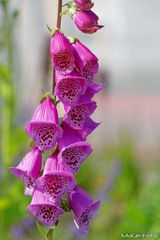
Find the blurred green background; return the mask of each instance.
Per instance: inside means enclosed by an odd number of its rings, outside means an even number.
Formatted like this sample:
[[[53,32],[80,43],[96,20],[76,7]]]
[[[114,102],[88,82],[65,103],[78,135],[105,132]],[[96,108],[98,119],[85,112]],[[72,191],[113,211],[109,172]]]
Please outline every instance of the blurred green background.
[[[116,240],[121,239],[121,233],[153,233],[160,234],[160,177],[159,144],[159,133],[154,140],[154,134],[141,136],[138,128],[137,125],[119,124],[118,129],[116,124],[110,125],[116,117],[117,123],[122,116],[120,114],[111,116],[107,110],[107,106],[105,102],[109,103],[111,96],[129,96],[125,98],[125,102],[129,102],[130,97],[130,90],[124,87],[126,92],[117,91],[116,87],[116,79],[110,64],[104,61],[103,57],[99,56],[102,62],[102,68],[97,78],[110,83],[104,91],[96,98],[100,110],[98,110],[95,119],[102,122],[101,127],[90,137],[90,141],[93,145],[95,150],[86,162],[82,166],[80,171],[76,176],[79,184],[83,187],[96,199],[102,199],[102,204],[101,209],[93,221],[89,234],[86,236],[78,232],[73,222],[71,214],[67,214],[61,218],[60,222],[54,233],[55,239],[68,240],[76,239],[101,240]],[[23,130],[23,126],[26,121],[30,119],[33,108],[37,104],[42,92],[49,89],[50,67],[48,57],[48,44],[49,36],[48,34],[44,45],[33,47],[27,51],[40,51],[42,65],[42,69],[37,78],[41,75],[46,81],[42,81],[40,86],[36,87],[37,79],[31,83],[29,79],[23,87],[24,80],[26,76],[26,72],[21,69],[22,65],[19,64],[21,60],[16,58],[21,55],[17,47],[23,36],[18,35],[17,31],[22,16],[27,20],[28,15],[23,13],[18,1],[13,2],[8,0],[0,0],[0,110],[0,217],[0,240],[21,240],[44,239],[37,230],[34,218],[27,212],[26,208],[31,199],[23,194],[24,186],[18,179],[11,175],[8,169],[9,167],[17,164],[28,150],[29,140]],[[121,101],[120,105],[114,105],[112,110],[121,112],[123,108]],[[146,118],[138,118],[141,127],[146,120]],[[98,46],[96,50],[97,54],[103,51],[102,46]],[[32,55],[26,55],[26,61],[31,61]],[[150,125],[143,129],[144,132],[154,124],[151,120]],[[100,39],[107,32],[103,32],[98,35]],[[36,35],[28,36],[27,41],[31,40]],[[46,48],[46,53],[42,55],[42,48]],[[137,98],[144,96],[143,90]],[[126,111],[129,111],[131,105],[128,104]],[[31,69],[29,68],[27,73],[29,78]],[[35,22],[34,17],[27,21]],[[82,40],[91,41],[91,37],[87,38]],[[31,94],[30,96],[30,87],[34,87]],[[38,26],[34,31],[40,32]],[[104,71],[105,64],[109,70]],[[45,21],[42,26],[46,31],[45,26]],[[26,36],[30,33],[28,27]],[[123,81],[121,87],[126,86]],[[138,117],[134,115],[131,120]],[[74,31],[81,37],[77,30]],[[110,21],[110,29],[113,25]],[[143,110],[144,104],[139,111]],[[156,119],[159,120],[160,113]],[[159,97],[156,103],[159,104]],[[112,88],[112,78],[114,83]],[[132,96],[136,96],[136,91]],[[105,20],[102,13],[102,19]],[[25,44],[22,48],[26,48]],[[29,85],[28,89],[25,87]],[[110,127],[107,128],[108,123]]]

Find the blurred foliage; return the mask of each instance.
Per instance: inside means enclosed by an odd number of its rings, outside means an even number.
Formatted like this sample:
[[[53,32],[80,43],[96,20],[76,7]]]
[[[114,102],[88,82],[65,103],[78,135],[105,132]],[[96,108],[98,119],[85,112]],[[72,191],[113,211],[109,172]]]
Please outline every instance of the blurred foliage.
[[[156,169],[151,169],[147,174],[145,166],[141,167],[139,163],[140,160],[135,150],[134,143],[128,138],[122,137],[118,144],[104,145],[101,151],[95,152],[92,155],[83,165],[77,176],[78,183],[88,191],[93,196],[102,199],[102,205],[99,213],[94,220],[89,233],[87,237],[77,232],[72,220],[71,214],[67,213],[61,220],[58,226],[53,233],[55,239],[68,240],[76,239],[103,240],[110,239],[114,240],[121,239],[121,233],[142,233],[147,232],[160,233],[160,228],[159,224],[160,218],[160,187],[159,164],[156,165]],[[9,12],[9,0],[1,0],[0,5],[3,15],[3,20],[0,24],[0,105],[1,109],[0,114],[0,214],[1,218],[0,225],[0,240],[33,239],[42,239],[37,231],[35,223],[28,223],[28,214],[26,208],[31,198],[23,195],[23,184],[16,178],[9,173],[8,167],[17,164],[25,152],[27,142],[27,138],[21,126],[17,126],[16,103],[16,93],[14,85],[14,77],[13,56],[14,52],[13,45],[13,35],[15,19],[18,13],[17,10]],[[154,176],[150,175],[152,171]]]

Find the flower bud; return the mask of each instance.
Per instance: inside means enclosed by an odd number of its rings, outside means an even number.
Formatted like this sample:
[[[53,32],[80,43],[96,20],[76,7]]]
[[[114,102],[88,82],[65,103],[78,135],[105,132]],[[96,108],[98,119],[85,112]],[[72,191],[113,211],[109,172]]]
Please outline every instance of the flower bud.
[[[74,0],[74,1],[78,7],[82,10],[88,10],[92,8],[94,4],[91,0]]]
[[[77,26],[82,32],[90,34],[94,33],[98,30],[104,27],[102,26],[104,25],[99,25],[98,22],[99,18],[93,11],[89,10],[85,10],[85,11],[80,10],[78,11],[74,14],[73,19],[74,21]]]

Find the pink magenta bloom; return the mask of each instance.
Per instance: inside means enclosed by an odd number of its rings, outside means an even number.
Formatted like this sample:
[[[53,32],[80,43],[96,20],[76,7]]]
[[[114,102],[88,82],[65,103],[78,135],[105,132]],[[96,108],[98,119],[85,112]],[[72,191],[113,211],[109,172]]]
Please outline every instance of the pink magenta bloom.
[[[64,116],[64,122],[66,122],[71,128],[76,129],[82,129],[84,126],[86,118],[88,118],[95,110],[97,106],[96,103],[97,102],[91,101],[83,103],[80,102],[75,106],[67,109]]]
[[[92,198],[82,189],[77,186],[76,186],[72,192],[69,196],[69,202],[71,206],[73,212],[76,218],[76,222],[81,231],[87,233],[89,229],[90,222],[96,214],[100,206],[100,201],[98,201],[94,202]]]
[[[43,103],[39,104],[35,111],[31,120],[31,121],[26,124],[25,129],[27,133],[35,142],[41,150],[52,150],[54,147],[57,141],[57,139],[61,138],[62,134],[62,130],[58,125],[58,115],[56,107],[50,98],[47,98]]]
[[[63,123],[62,125],[63,131],[63,135],[61,139],[60,139],[58,143],[58,147],[60,152],[58,156],[59,161],[62,163],[65,169],[73,174],[77,173],[79,170],[80,166],[84,161],[90,155],[92,151],[91,145],[83,140],[79,133],[75,130],[69,127],[67,124]]]
[[[82,11],[80,10],[78,11],[77,11],[73,17],[73,19],[75,23],[80,30],[85,33],[91,34],[96,32],[98,30],[104,27],[102,25],[98,25],[98,22],[99,18],[93,11],[89,10]]]
[[[41,169],[42,162],[42,158],[41,151],[36,147],[35,147],[31,149],[22,160],[17,167],[11,167],[10,170],[13,174],[20,178],[25,184],[26,188],[25,189],[25,194],[28,195],[32,195],[32,194],[34,190],[34,185],[36,180],[39,176]]]
[[[90,118],[89,117],[85,120],[84,124],[83,129],[79,130],[79,133],[83,139],[86,139],[88,136],[89,135],[101,124],[99,123],[97,123]]]
[[[94,84],[93,83],[93,79],[94,75],[98,72],[99,65],[98,64],[98,60],[96,56],[85,46],[78,40],[76,40],[72,46],[73,46],[74,50],[75,59],[75,63],[77,67],[82,75],[87,80],[87,84],[90,85]]]
[[[94,4],[91,0],[74,0],[74,1],[78,7],[82,10],[87,10],[92,8]]]
[[[84,95],[80,97],[79,102],[81,103],[85,103],[90,101],[94,96],[96,94],[100,91],[105,87],[105,84],[101,83],[99,84],[95,84],[93,83],[92,85],[88,87]]]
[[[74,69],[73,72],[67,75],[63,75],[56,71],[56,80],[55,95],[58,96],[59,100],[61,100],[63,104],[72,106],[76,104],[78,101],[80,97],[80,96],[84,94],[86,90],[86,80],[78,73],[76,69]]]
[[[55,67],[57,71],[59,71],[64,74],[72,72],[74,68],[74,58],[73,53],[72,46],[68,39],[64,36],[65,35],[57,30],[51,39],[50,44],[50,53],[52,61],[52,63]]]
[[[72,174],[64,170],[62,165],[58,163],[57,157],[57,153],[54,153],[47,159],[44,170],[43,176],[38,179],[36,183],[37,183],[36,188],[37,189],[42,192],[47,194],[50,200],[58,200],[67,192],[71,192],[76,184],[76,183]]]
[[[47,196],[41,192],[36,190],[34,193],[31,204],[28,207],[28,209],[31,213],[33,215],[43,224],[50,228],[51,227],[55,224],[58,219],[64,212],[55,202],[51,202],[49,201]]]

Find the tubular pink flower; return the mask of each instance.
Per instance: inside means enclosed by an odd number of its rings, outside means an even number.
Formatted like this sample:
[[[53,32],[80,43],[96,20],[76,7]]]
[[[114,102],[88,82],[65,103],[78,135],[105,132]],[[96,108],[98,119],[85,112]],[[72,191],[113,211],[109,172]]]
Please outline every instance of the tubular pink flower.
[[[86,139],[90,133],[91,134],[100,124],[101,123],[97,123],[90,118],[87,118],[85,121],[83,129],[79,130],[79,133],[83,139]]]
[[[55,67],[57,71],[59,71],[64,74],[72,72],[74,68],[74,58],[73,53],[72,46],[68,39],[64,36],[65,35],[57,30],[56,30],[50,42],[50,56],[51,54],[52,63]]]
[[[100,206],[100,201],[98,201],[94,202],[92,198],[82,189],[77,186],[76,186],[72,192],[69,196],[69,202],[73,212],[76,218],[76,222],[81,231],[87,233],[89,229],[90,222],[96,214]]]
[[[31,120],[31,121],[26,124],[25,129],[26,133],[35,141],[38,147],[42,150],[52,150],[54,147],[58,139],[61,138],[62,134],[62,130],[58,125],[58,115],[56,107],[53,103],[51,99],[48,97],[43,103],[39,104],[35,111]]]
[[[44,170],[43,175],[43,176],[38,179],[36,183],[36,189],[49,196],[48,197],[52,202],[53,200],[57,201],[67,192],[71,192],[76,184],[76,182],[72,174],[68,172],[66,172],[61,164],[62,163],[58,163],[57,154],[58,153],[54,153],[47,159]]]
[[[71,106],[75,105],[78,101],[81,95],[83,95],[85,92],[87,87],[86,82],[86,80],[78,73],[76,69],[74,69],[73,72],[67,75],[63,75],[56,71],[56,80],[55,95],[58,96],[59,100],[61,100],[64,105]]]
[[[59,140],[58,144],[59,152],[60,152],[58,156],[59,161],[62,163],[65,169],[73,174],[77,173],[79,170],[80,166],[92,152],[92,148],[90,144],[84,141],[83,140],[83,139],[77,131],[71,128],[66,124],[63,122],[62,124],[63,134],[62,138]]]
[[[64,212],[55,202],[50,202],[47,196],[41,192],[36,190],[34,193],[31,204],[28,206],[28,210],[32,213],[30,214],[34,215],[41,223],[50,228],[51,227],[55,224],[58,219]]]
[[[41,151],[36,147],[35,147],[31,149],[22,160],[17,167],[11,167],[10,169],[11,173],[15,175],[21,179],[25,184],[25,194],[28,195],[32,195],[34,190],[34,185],[36,180],[39,176],[41,169],[42,162],[42,158]]]
[[[80,97],[79,102],[81,103],[85,103],[90,101],[94,96],[96,94],[100,91],[105,87],[105,84],[104,83],[96,84],[93,83],[92,85],[88,87],[84,95]]]
[[[91,9],[94,5],[94,3],[90,0],[74,0],[74,1],[78,7],[82,10],[86,10]]]
[[[85,33],[91,34],[96,32],[98,30],[104,27],[102,26],[104,25],[98,25],[98,22],[99,18],[93,11],[89,10],[82,11],[80,10],[78,11],[74,14],[73,19],[75,23],[80,30]]]
[[[95,110],[97,106],[96,107],[96,102],[92,101],[90,101],[88,102],[82,103],[80,102],[75,106],[67,109],[66,111],[63,119],[71,128],[76,129],[78,130],[83,128],[85,123],[86,118],[88,118]]]
[[[93,79],[94,75],[98,72],[99,65],[98,64],[98,60],[96,56],[84,45],[78,40],[74,40],[76,41],[72,44],[74,51],[75,59],[75,63],[77,67],[82,75],[87,81],[87,83],[89,86],[93,84]]]

